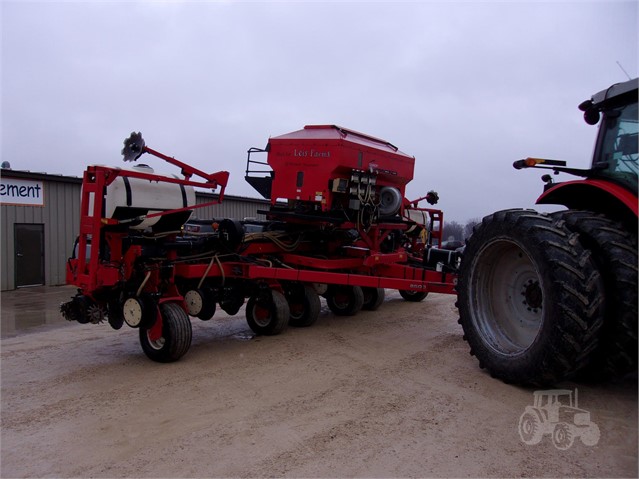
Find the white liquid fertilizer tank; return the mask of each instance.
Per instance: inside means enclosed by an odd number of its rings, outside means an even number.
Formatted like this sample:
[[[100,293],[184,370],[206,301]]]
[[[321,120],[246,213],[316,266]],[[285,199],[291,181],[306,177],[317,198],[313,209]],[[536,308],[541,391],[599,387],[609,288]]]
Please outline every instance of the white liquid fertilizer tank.
[[[107,186],[102,217],[112,219],[125,220],[155,213],[194,205],[196,201],[194,187],[179,184],[160,182],[137,178],[122,176],[118,176],[111,184]],[[144,230],[152,227],[154,232],[167,231],[177,229],[190,218],[191,211],[182,212],[148,218],[126,224],[129,229]],[[157,173],[149,166],[141,164],[129,169],[116,168],[125,171],[132,171],[152,174],[169,178],[180,178],[176,175],[170,175]],[[89,214],[94,213],[92,197],[89,206]]]

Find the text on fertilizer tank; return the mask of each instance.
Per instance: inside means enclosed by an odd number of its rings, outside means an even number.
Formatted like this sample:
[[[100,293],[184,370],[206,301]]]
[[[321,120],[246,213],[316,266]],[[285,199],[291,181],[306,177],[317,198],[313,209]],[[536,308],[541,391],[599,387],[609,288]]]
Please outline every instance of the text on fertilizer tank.
[[[43,183],[40,181],[35,181],[10,178],[4,177],[0,179],[0,199],[3,204],[12,204],[32,206],[44,206]]]

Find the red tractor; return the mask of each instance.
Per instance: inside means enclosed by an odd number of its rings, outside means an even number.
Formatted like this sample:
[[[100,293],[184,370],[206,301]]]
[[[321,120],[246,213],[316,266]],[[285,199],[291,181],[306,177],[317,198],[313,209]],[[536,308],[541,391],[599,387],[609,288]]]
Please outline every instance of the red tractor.
[[[467,242],[461,265],[458,288],[458,308],[466,339],[480,366],[506,382],[547,385],[572,377],[595,379],[632,372],[637,366],[637,314],[638,292],[637,268],[638,164],[638,80],[613,85],[579,105],[588,124],[600,124],[591,167],[587,169],[568,168],[563,161],[532,158],[516,161],[514,168],[544,168],[581,177],[577,180],[555,183],[551,174],[543,175],[544,191],[536,203],[564,205],[567,209],[549,214],[542,214],[532,210],[514,209],[497,212],[484,218]]]

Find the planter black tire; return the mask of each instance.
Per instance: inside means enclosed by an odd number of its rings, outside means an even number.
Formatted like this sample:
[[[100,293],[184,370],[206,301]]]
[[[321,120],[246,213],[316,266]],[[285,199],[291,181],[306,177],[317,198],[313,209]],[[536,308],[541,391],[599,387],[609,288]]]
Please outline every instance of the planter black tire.
[[[603,278],[606,301],[604,319],[599,338],[599,344],[590,358],[590,362],[579,374],[579,379],[599,381],[622,375],[637,370],[638,340],[637,329],[638,281],[637,237],[625,230],[622,225],[596,213],[584,211],[567,210],[552,214],[555,219],[565,223],[570,230],[577,232],[583,245],[592,251],[594,259]]]
[[[216,311],[215,295],[212,289],[207,287],[203,287],[202,292],[204,301],[203,304],[202,309],[197,316],[201,321],[207,321],[211,319],[214,315]]]
[[[407,301],[414,302],[420,302],[424,300],[428,296],[428,292],[424,292],[405,290],[399,290],[400,295]]]
[[[108,303],[107,317],[109,325],[115,330],[121,329],[124,323],[124,320],[122,312],[121,299],[119,295],[115,298],[111,299]]]
[[[296,327],[307,327],[313,325],[317,320],[319,316],[321,308],[321,304],[319,296],[313,287],[308,285],[294,285],[296,286],[287,292],[287,296],[290,312],[289,325]]]
[[[254,333],[258,335],[275,335],[279,334],[287,327],[290,317],[290,310],[285,297],[281,292],[274,290],[269,290],[265,292],[259,292],[248,300],[246,308],[246,319],[249,326]]]
[[[357,286],[336,285],[332,285],[329,289],[326,295],[326,301],[329,308],[336,316],[350,316],[354,315],[361,310],[364,303],[364,294],[361,287]]]
[[[364,301],[362,309],[372,311],[377,310],[384,301],[385,297],[385,289],[381,288],[363,287],[362,289],[364,296]]]
[[[163,363],[167,363],[176,361],[186,354],[190,347],[192,338],[192,332],[191,323],[188,315],[177,303],[165,303],[160,306],[160,311],[163,323],[162,326],[162,337],[155,341],[149,340],[149,332],[152,327],[142,326],[139,329],[139,336],[141,346],[144,352],[151,360]]]
[[[465,340],[469,343],[471,354],[477,357],[480,367],[488,370],[492,376],[509,383],[549,386],[569,377],[586,365],[597,344],[599,331],[603,323],[604,304],[602,280],[590,253],[579,241],[579,236],[551,217],[534,211],[517,209],[497,212],[484,218],[468,240],[461,264],[458,286],[458,307]]]

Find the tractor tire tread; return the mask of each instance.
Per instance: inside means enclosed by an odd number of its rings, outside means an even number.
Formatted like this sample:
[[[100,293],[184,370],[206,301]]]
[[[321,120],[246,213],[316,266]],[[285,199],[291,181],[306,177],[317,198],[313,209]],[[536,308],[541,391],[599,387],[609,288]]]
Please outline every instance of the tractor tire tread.
[[[581,378],[597,381],[619,376],[637,370],[638,340],[637,328],[638,320],[638,270],[637,237],[624,229],[622,225],[600,214],[587,211],[565,210],[552,214],[556,221],[563,223],[571,230],[577,232],[584,247],[590,249],[604,281],[604,290],[606,301],[604,321],[599,336],[599,344],[592,354],[588,365],[580,375]]]

